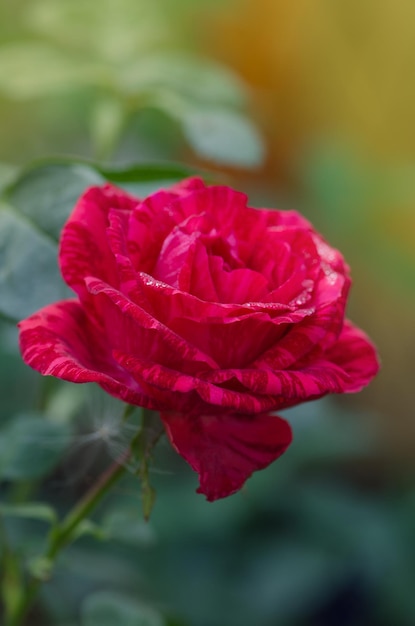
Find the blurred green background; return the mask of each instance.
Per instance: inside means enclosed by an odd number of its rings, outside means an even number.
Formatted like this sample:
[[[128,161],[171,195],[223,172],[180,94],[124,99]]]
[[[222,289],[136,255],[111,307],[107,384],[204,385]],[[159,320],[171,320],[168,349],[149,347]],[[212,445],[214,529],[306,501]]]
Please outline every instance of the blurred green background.
[[[412,0],[325,0],[286,2],[282,0],[0,0],[0,186],[9,182],[24,163],[53,154],[70,155],[114,165],[172,159],[211,171],[213,176],[249,193],[252,205],[300,209],[332,243],[344,252],[354,279],[348,315],[376,341],[382,360],[382,372],[369,388],[357,396],[328,399],[287,411],[296,438],[282,460],[251,478],[242,493],[210,505],[194,492],[197,482],[190,469],[163,442],[157,451],[152,478],[159,494],[149,525],[141,521],[139,485],[131,475],[99,509],[94,526],[62,556],[55,576],[47,585],[27,624],[67,626],[139,626],[413,626],[415,622],[415,426],[412,382],[415,369],[415,87],[412,79],[415,62],[415,6]],[[19,361],[14,325],[1,322],[0,373],[0,469],[2,499],[14,510],[0,509],[9,539],[29,568],[35,566],[50,515],[49,509],[18,510],[28,498],[50,504],[60,512],[67,510],[129,438],[119,424],[120,406],[88,389],[43,380]]]

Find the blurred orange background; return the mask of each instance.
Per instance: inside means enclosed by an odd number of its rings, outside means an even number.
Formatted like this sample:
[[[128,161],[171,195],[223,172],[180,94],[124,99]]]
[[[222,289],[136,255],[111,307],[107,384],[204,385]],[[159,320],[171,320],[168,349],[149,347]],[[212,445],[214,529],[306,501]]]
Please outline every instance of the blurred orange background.
[[[267,161],[259,176],[274,192],[297,200],[329,239],[343,251],[352,268],[354,287],[351,298],[350,313],[376,341],[382,358],[382,373],[358,400],[374,410],[385,448],[400,458],[412,458],[415,447],[415,412],[413,407],[412,382],[415,370],[415,104],[415,4],[410,0],[339,0],[301,0],[289,3],[282,0],[239,0],[228,3],[227,10],[199,22],[207,49],[218,58],[234,67],[255,90],[255,111],[265,131],[269,152]]]

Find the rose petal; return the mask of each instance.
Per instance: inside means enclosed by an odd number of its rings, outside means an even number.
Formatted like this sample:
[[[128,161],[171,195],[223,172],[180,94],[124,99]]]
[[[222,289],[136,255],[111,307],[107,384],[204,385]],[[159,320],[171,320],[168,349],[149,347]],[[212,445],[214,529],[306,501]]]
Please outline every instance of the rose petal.
[[[79,296],[85,293],[84,277],[88,275],[96,276],[117,286],[118,282],[115,260],[107,239],[108,217],[112,208],[130,212],[137,204],[138,200],[133,198],[124,192],[106,184],[103,188],[96,187],[90,188],[81,197],[63,229],[60,242],[59,259],[61,271],[65,281]]]
[[[131,215],[128,231],[127,244],[130,259],[136,271],[152,272],[157,260],[165,238],[171,231],[189,215],[183,210],[180,199],[191,193],[192,195],[205,188],[203,181],[198,178],[189,178],[174,186],[168,191],[162,190],[151,195],[138,205]]]
[[[34,369],[45,375],[51,375],[69,381],[77,383],[96,382],[109,393],[126,402],[152,408],[151,401],[143,394],[142,390],[133,378],[115,362],[107,348],[104,337],[91,326],[90,320],[77,300],[66,300],[46,307],[30,317],[19,323],[20,333],[20,347],[24,361]]]
[[[123,352],[119,350],[114,350],[113,355],[115,360],[132,375],[149,396],[153,398],[155,405],[158,401],[162,406],[171,410],[183,410],[184,406],[200,411],[205,410],[220,413],[231,411],[249,415],[257,414],[287,406],[283,397],[271,394],[265,395],[251,393],[247,390],[234,390],[214,384],[201,377],[194,376],[163,366],[158,363]]]
[[[187,291],[190,284],[190,270],[194,255],[195,245],[200,237],[200,233],[204,228],[205,216],[190,216],[178,225],[174,227],[165,239],[159,253],[157,261],[152,274],[155,278],[172,286]]]
[[[214,320],[205,319],[201,316],[198,320],[178,316],[181,312],[177,312],[177,317],[169,322],[169,327],[191,344],[196,346],[203,352],[211,355],[220,368],[239,368],[246,367],[265,352],[268,346],[276,344],[283,336],[287,329],[287,324],[277,324],[270,316],[265,313],[253,311],[250,315]]]
[[[140,302],[147,301],[153,315],[177,334],[206,354],[210,355],[220,367],[241,367],[248,364],[260,356],[269,346],[274,344],[286,332],[288,324],[296,323],[314,312],[305,308],[298,310],[285,304],[257,302],[242,304],[221,304],[217,302],[207,302],[159,281],[141,272],[137,277]]]
[[[166,322],[178,317],[191,320],[199,320],[203,319],[207,322],[228,324],[261,313],[264,320],[272,319],[277,324],[284,324],[296,322],[311,314],[309,309],[296,310],[294,306],[289,304],[269,302],[248,302],[243,304],[223,303],[206,301],[192,294],[183,291],[159,280],[150,275],[140,271],[136,276],[142,294],[152,306],[154,311]]]
[[[260,355],[253,365],[258,369],[264,369],[281,370],[289,368],[295,368],[297,363],[311,354],[319,354],[331,345],[337,339],[342,327],[347,291],[347,287],[341,297],[333,303],[323,306],[313,314],[295,324],[291,325],[284,336],[270,348]]]
[[[218,297],[218,301],[239,304],[244,304],[252,301],[257,302],[265,298],[269,290],[268,285],[268,280],[258,272],[247,268],[237,269],[227,271],[224,267],[224,263],[222,258],[215,256],[211,256],[209,260],[212,278]]]
[[[93,298],[94,306],[102,322],[105,335],[105,340],[110,350],[119,350],[171,367],[177,368],[181,371],[194,373],[217,367],[216,363],[212,358],[201,351],[195,346],[185,341],[178,335],[120,292],[99,280],[92,277],[84,279],[88,290]]]
[[[253,472],[264,468],[286,451],[292,440],[291,429],[287,422],[279,417],[271,415],[256,415],[255,419],[230,414],[220,415],[184,415],[176,413],[162,413],[162,418],[172,445],[199,475],[200,485],[198,492],[205,494],[208,502],[231,495],[240,489]]]
[[[297,362],[295,368],[277,371],[255,370],[222,370],[204,374],[203,378],[217,384],[221,384],[232,379],[236,380],[251,392],[259,394],[280,394],[287,402],[287,406],[299,402],[313,399],[329,393],[353,393],[359,391],[370,382],[379,370],[379,362],[375,348],[365,333],[346,321],[339,337],[336,341],[327,351],[314,354],[312,358]]]
[[[210,258],[207,252],[205,245],[199,240],[195,242],[193,250],[193,257],[190,263],[184,266],[182,273],[183,279],[187,274],[188,289],[189,293],[208,302],[218,302],[219,299],[216,287],[213,281],[209,262]]]
[[[176,211],[180,210],[181,214],[186,217],[193,215],[200,215],[205,213],[211,217],[215,222],[222,237],[226,238],[229,233],[233,233],[236,220],[243,218],[247,209],[247,196],[226,186],[211,186],[184,196],[175,202],[174,209]]]
[[[375,350],[362,332],[356,330],[348,324],[337,345],[328,353],[315,354],[311,363],[305,365],[298,363],[297,368],[279,371],[250,369],[215,370],[203,373],[198,377],[189,376],[182,373],[136,357],[130,354],[115,352],[114,356],[119,363],[129,371],[150,396],[161,399],[173,409],[189,402],[201,407],[200,401],[214,408],[216,413],[229,411],[250,414],[285,408],[302,402],[319,398],[329,393],[339,393],[350,392],[360,389],[377,373],[378,365]],[[343,342],[350,342],[351,351],[343,350]],[[200,397],[199,401],[193,391]]]
[[[347,374],[347,385],[343,391],[351,393],[357,392],[367,385],[378,372],[380,368],[380,364],[375,347],[364,332],[354,326],[350,321],[346,320],[342,331],[338,339],[326,353],[327,360],[332,361]]]

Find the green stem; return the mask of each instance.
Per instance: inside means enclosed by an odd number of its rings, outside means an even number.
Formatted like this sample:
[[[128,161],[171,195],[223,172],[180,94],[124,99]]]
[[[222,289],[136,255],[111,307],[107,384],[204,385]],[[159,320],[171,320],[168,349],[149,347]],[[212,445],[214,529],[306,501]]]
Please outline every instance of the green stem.
[[[57,556],[61,549],[71,542],[78,526],[89,514],[96,506],[111,488],[127,471],[125,467],[120,461],[116,461],[113,465],[108,468],[101,476],[98,481],[73,509],[69,513],[60,525],[54,528],[50,535],[48,547],[43,558],[45,562],[50,564],[51,571]],[[38,578],[32,578],[27,586],[26,591],[22,596],[13,613],[6,624],[6,626],[20,626],[22,623],[34,600],[43,581]],[[125,455],[123,461],[130,455]]]
[[[112,487],[127,472],[126,462],[130,457],[134,448],[142,434],[141,428],[132,440],[129,449],[103,473],[97,481],[68,514],[60,524],[53,528],[49,536],[48,546],[41,559],[47,566],[51,572],[56,559],[60,551],[74,539],[79,524],[94,510],[97,505]],[[20,599],[14,608],[13,613],[9,615],[5,626],[21,626],[34,600],[43,581],[39,578],[32,577]],[[130,409],[127,407],[126,412]]]
[[[95,485],[91,488],[74,508],[69,513],[58,528],[51,533],[51,537],[48,549],[45,555],[46,560],[53,562],[61,549],[71,541],[78,526],[94,509],[111,488],[127,471],[124,463],[130,455],[126,454],[123,458],[118,460],[105,471],[100,477]]]
[[[2,517],[0,517],[1,559],[0,564],[1,578],[1,595],[3,602],[5,612],[6,620],[12,615],[15,608],[20,602],[22,593],[21,574],[17,559],[10,548],[6,529]]]

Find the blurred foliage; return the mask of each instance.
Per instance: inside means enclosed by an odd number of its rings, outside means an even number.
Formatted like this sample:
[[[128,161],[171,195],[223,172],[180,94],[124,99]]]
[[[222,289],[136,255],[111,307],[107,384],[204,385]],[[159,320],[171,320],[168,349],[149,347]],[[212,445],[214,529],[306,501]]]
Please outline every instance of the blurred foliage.
[[[95,522],[60,559],[52,579],[45,585],[37,614],[31,616],[29,624],[55,625],[132,624],[178,626],[239,626],[243,624],[298,626],[382,626],[410,626],[414,620],[413,585],[415,581],[415,558],[407,546],[414,540],[415,514],[413,489],[402,484],[401,492],[360,484],[350,476],[350,466],[356,469],[377,450],[366,418],[338,407],[329,399],[286,411],[295,433],[295,443],[278,463],[252,477],[242,493],[212,505],[195,493],[197,478],[166,442],[162,442],[153,464],[152,480],[159,496],[149,525],[142,523],[138,480],[131,473],[94,515]],[[101,391],[101,400],[90,405],[91,389],[83,386],[83,404],[66,421],[72,425],[68,451],[47,481],[37,484],[33,494],[40,505],[2,504],[0,511],[10,544],[17,549],[27,568],[36,570],[46,523],[54,522],[53,507],[61,514],[101,469],[102,457],[94,458],[96,446],[102,443],[99,432],[110,414],[117,443],[125,426],[119,417],[123,409]],[[18,498],[23,483],[16,477],[3,483],[2,499]],[[61,392],[58,382],[51,396]],[[45,444],[41,436],[32,446]],[[108,453],[112,455],[111,441],[107,441]]]
[[[58,95],[84,92],[88,100],[87,115],[94,156],[103,160],[110,157],[134,114],[148,107],[158,109],[181,125],[185,137],[197,154],[211,160],[243,167],[259,165],[263,159],[264,151],[260,135],[243,110],[247,103],[247,90],[234,73],[220,64],[200,57],[179,42],[181,9],[164,0],[107,0],[103,3],[92,0],[36,0],[23,4],[12,23],[17,27],[13,35],[7,34],[0,48],[0,94],[11,100],[30,103],[39,99],[50,99]],[[7,3],[2,11],[11,11]]]

